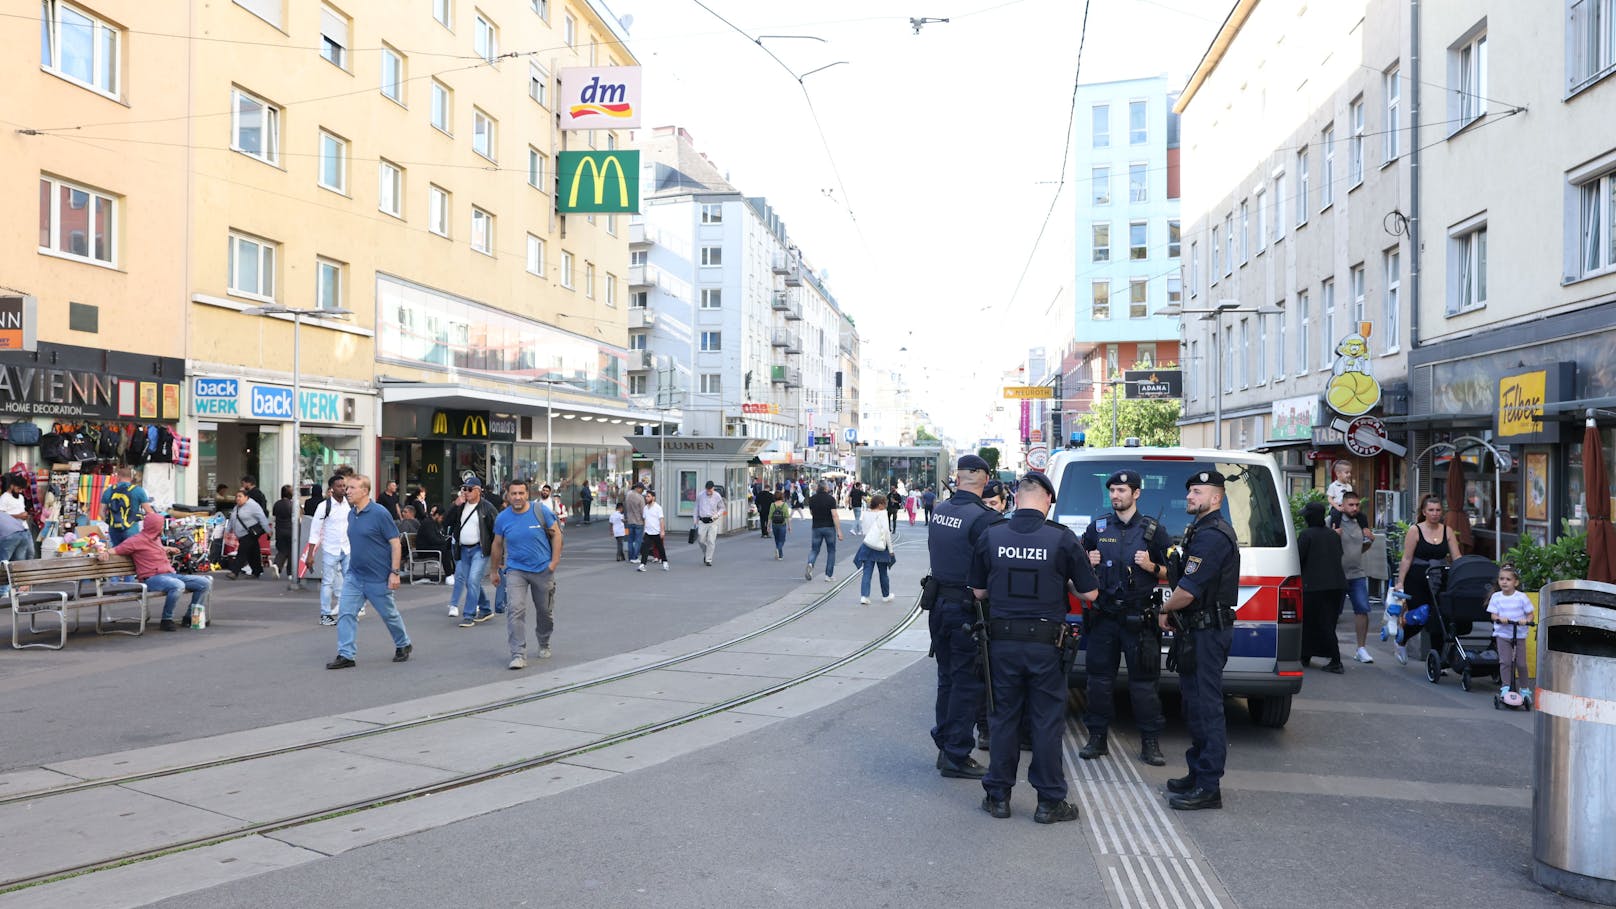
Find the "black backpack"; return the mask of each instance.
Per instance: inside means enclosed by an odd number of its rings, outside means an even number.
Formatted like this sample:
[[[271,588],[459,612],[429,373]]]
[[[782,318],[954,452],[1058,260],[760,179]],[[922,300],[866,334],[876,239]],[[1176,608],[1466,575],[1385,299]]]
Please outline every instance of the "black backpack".
[[[72,461],[68,437],[61,433],[53,431],[42,436],[40,440],[41,456],[42,460],[48,463],[60,463]]]
[[[97,453],[99,458],[105,460],[116,460],[119,456],[122,445],[122,437],[121,428],[116,425],[100,426],[97,442]]]

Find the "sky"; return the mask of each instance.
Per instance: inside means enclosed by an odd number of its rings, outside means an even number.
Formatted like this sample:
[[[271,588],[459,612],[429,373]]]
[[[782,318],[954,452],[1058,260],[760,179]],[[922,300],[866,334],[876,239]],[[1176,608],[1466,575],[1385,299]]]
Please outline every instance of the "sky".
[[[1073,85],[1083,39],[1080,82],[1089,83],[1166,74],[1173,86],[1185,83],[1233,4],[1227,0],[1091,0],[1086,30],[1082,0],[819,0],[605,0],[619,19],[631,17],[628,46],[644,67],[644,127],[679,125],[743,193],[767,197],[811,266],[826,274],[830,290],[859,327],[864,360],[897,366],[944,434],[971,441],[982,434],[984,416],[1000,393],[1000,375],[1024,361],[1029,347],[1061,348],[1073,334],[1075,168],[1066,154]],[[922,24],[917,34],[911,18],[949,19]]]

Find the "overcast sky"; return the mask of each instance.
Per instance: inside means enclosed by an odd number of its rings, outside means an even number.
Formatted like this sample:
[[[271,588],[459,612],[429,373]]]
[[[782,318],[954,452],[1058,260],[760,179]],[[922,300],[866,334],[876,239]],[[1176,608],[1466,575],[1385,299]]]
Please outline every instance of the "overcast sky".
[[[1066,185],[1057,199],[1084,5],[1080,0],[859,0],[703,0],[748,35],[806,35],[825,40],[764,38],[762,49],[690,0],[606,0],[618,17],[632,16],[629,46],[645,68],[645,126],[680,125],[744,194],[767,196],[812,266],[828,273],[829,287],[860,328],[866,359],[898,364],[944,431],[969,441],[979,435],[983,414],[999,391],[999,374],[1023,361],[1030,346],[1060,347],[1072,336],[1074,167],[1065,165]],[[1092,0],[1080,77],[1087,83],[1163,74],[1182,86],[1232,5],[1228,0]],[[1057,206],[1035,254],[1033,244],[1053,200]],[[949,18],[914,33],[911,17]],[[792,74],[846,61],[804,78],[805,94]]]

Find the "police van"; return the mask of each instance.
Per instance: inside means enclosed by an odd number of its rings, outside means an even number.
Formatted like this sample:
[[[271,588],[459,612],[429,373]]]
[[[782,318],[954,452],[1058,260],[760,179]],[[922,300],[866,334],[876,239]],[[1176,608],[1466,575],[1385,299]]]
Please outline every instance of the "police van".
[[[1121,448],[1071,449],[1054,453],[1046,472],[1058,492],[1050,517],[1081,536],[1091,521],[1111,510],[1105,479],[1123,469],[1141,474],[1140,513],[1156,519],[1178,545],[1190,520],[1185,512],[1186,480],[1193,473],[1214,469],[1227,477],[1222,515],[1234,526],[1240,547],[1241,569],[1234,635],[1224,678],[1224,695],[1245,697],[1256,724],[1278,728],[1288,721],[1293,696],[1301,689],[1302,601],[1299,557],[1291,517],[1278,465],[1270,455],[1255,452],[1130,446]],[[1070,687],[1082,690],[1086,685],[1085,656],[1079,652],[1068,680]],[[1177,675],[1163,668],[1157,688],[1177,691]],[[1082,620],[1076,612],[1067,618],[1075,624]],[[1126,676],[1125,661],[1118,676]]]

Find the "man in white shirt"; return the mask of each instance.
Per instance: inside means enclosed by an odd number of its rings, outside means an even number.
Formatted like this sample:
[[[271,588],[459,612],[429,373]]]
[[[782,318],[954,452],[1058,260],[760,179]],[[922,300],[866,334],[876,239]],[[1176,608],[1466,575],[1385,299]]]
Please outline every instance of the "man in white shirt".
[[[696,514],[698,537],[705,565],[712,567],[720,519],[727,511],[723,496],[716,492],[714,481],[708,481],[705,485],[705,491],[696,497]]]
[[[23,494],[24,480],[16,475],[8,475],[6,479],[6,488],[4,493],[0,495],[0,513],[4,513],[23,520],[26,504]]]
[[[319,623],[324,626],[336,626],[342,580],[349,567],[350,552],[348,532],[348,519],[352,509],[346,500],[344,477],[334,475],[329,482],[327,497],[315,509],[309,535],[309,545],[316,548],[309,551],[308,558],[311,563],[317,550],[321,559],[320,614]]]
[[[640,563],[636,570],[644,572],[646,563],[655,555],[661,562],[663,570],[670,570],[664,543],[664,512],[654,493],[647,491],[644,495],[645,506],[643,510],[645,531]]]

